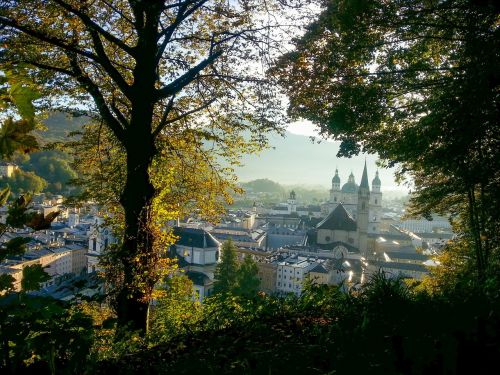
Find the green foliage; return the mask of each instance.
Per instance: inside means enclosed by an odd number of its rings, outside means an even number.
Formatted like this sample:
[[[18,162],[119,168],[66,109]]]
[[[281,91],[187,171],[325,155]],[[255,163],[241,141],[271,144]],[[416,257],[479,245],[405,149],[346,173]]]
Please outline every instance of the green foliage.
[[[214,293],[227,294],[232,293],[237,286],[238,280],[238,266],[235,245],[230,238],[223,243],[221,251],[221,261],[217,264],[214,276],[215,280],[214,285]]]
[[[0,182],[2,186],[9,186],[14,194],[20,194],[28,192],[33,193],[39,193],[43,191],[48,185],[46,181],[42,178],[37,175],[33,172],[28,172],[21,170],[15,170],[11,177],[3,178]]]
[[[71,166],[72,160],[70,156],[63,152],[52,150],[46,150],[48,151],[43,151],[31,153],[28,159],[23,161],[20,166],[23,170],[32,172],[47,182],[47,186],[43,189],[54,193],[59,193],[67,189],[67,184],[72,180],[76,178],[77,174]]]
[[[48,373],[52,374],[61,373],[73,373],[80,372],[87,364],[90,350],[94,337],[93,320],[79,309],[64,305],[57,301],[50,298],[38,297],[27,295],[20,299],[14,294],[9,294],[0,298],[0,328],[2,340],[0,344],[1,348],[0,361],[0,370],[10,373]]]
[[[9,198],[11,193],[10,188],[11,187],[7,186],[1,190],[0,191],[0,207],[3,207],[7,202],[8,198]]]
[[[0,157],[10,157],[17,151],[25,153],[34,151],[39,147],[35,137],[30,134],[35,128],[34,122],[22,119],[20,120],[13,120],[12,118],[8,118],[4,120],[0,129]]]
[[[7,292],[8,292],[14,289],[14,285],[15,279],[14,277],[8,274],[0,274],[0,293]]]
[[[17,112],[22,119],[15,120],[10,116],[4,119],[0,127],[0,158],[9,158],[16,152],[21,152],[25,153],[34,151],[39,147],[36,138],[30,134],[35,127],[35,109],[32,103],[35,99],[39,98],[39,93],[35,86],[29,78],[22,66],[15,70],[11,69],[4,71],[5,76],[0,77],[0,109],[9,111],[11,115]],[[0,71],[3,66],[0,65]]]
[[[258,275],[258,267],[249,254],[245,256],[243,262],[239,265],[237,259],[236,248],[230,237],[228,240],[223,243],[221,251],[221,261],[217,264],[214,276],[215,280],[213,290],[215,294],[220,294],[223,296],[243,296],[247,298],[254,297],[259,290],[260,282]]]
[[[29,215],[27,214],[28,206],[31,202],[32,198],[32,194],[25,194],[20,196],[13,202],[9,205],[8,210],[8,215],[6,220],[6,224],[12,227],[17,228],[22,228],[26,223],[29,219]]]
[[[40,98],[40,93],[37,88],[29,78],[25,70],[21,68],[16,70],[8,70],[5,72],[6,80],[9,85],[8,87],[6,101],[11,101],[15,106],[20,116],[24,119],[33,122],[35,115],[35,109],[33,103],[34,100]]]
[[[24,267],[22,273],[21,287],[22,291],[26,292],[39,290],[42,284],[50,279],[50,275],[43,269],[42,265],[38,264],[28,266]]]
[[[188,374],[201,372],[211,374],[248,373],[309,373],[312,368],[318,373],[431,373],[456,372],[465,370],[474,372],[479,357],[483,363],[494,364],[496,360],[500,322],[500,301],[473,290],[454,295],[431,295],[419,292],[397,279],[389,279],[382,273],[378,273],[359,291],[348,293],[341,292],[337,287],[310,284],[301,297],[289,296],[282,298],[267,296],[249,299],[236,296],[226,297],[218,295],[208,298],[204,308],[203,318],[189,335],[180,335],[152,347],[101,362],[98,367],[101,374],[119,370],[130,374],[139,369],[157,374],[172,373]]]
[[[30,242],[32,238],[26,237],[16,237],[9,240],[4,244],[0,245],[0,262],[4,260],[9,256],[17,256],[21,255],[25,253],[27,249],[26,244]]]
[[[240,264],[237,275],[237,285],[235,289],[235,294],[238,295],[249,297],[255,296],[259,290],[260,284],[260,280],[258,276],[258,266],[248,253],[244,258],[243,262]]]
[[[165,283],[157,292],[157,296],[150,312],[150,318],[149,339],[153,342],[163,342],[177,335],[185,334],[196,329],[196,324],[200,320],[202,313],[202,305],[193,299],[193,284],[187,276],[183,275],[176,275],[171,277],[166,278]]]

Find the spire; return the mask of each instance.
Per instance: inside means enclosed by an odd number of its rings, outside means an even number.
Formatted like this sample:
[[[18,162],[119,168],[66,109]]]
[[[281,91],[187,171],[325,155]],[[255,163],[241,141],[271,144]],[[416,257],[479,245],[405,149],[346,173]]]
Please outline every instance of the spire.
[[[366,159],[365,162],[362,178],[361,181],[360,188],[364,188],[369,189],[368,179],[367,172]]]

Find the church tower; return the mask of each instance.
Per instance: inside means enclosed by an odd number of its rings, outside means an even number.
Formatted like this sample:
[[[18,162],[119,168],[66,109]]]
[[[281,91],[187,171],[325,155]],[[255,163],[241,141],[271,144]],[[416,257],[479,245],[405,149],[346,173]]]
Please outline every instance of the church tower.
[[[372,188],[370,196],[370,214],[369,233],[379,233],[380,229],[380,224],[382,212],[382,201],[381,182],[379,176],[378,170],[377,169],[375,177],[372,181]]]
[[[340,196],[340,178],[338,174],[338,169],[335,170],[335,175],[332,179],[332,188],[330,191],[330,202],[333,203],[337,204],[341,201]]]
[[[368,237],[369,212],[370,200],[370,187],[369,189],[366,160],[361,181],[358,191],[357,214],[357,226],[359,238],[359,249],[361,254],[367,259],[368,251],[367,247]]]
[[[296,213],[296,193],[292,190],[290,194],[289,198],[287,202],[288,206],[288,212],[289,214],[294,213]]]

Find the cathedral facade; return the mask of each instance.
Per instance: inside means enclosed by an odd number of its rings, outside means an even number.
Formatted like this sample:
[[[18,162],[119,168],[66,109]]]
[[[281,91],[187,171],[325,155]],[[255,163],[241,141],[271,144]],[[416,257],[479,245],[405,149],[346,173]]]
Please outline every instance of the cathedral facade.
[[[338,173],[338,168],[335,172],[335,176],[332,179],[332,187],[330,191],[330,200],[322,205],[322,212],[325,217],[330,213],[341,203],[347,211],[353,218],[357,219],[360,195],[361,192],[366,193],[369,202],[368,207],[368,225],[367,229],[368,233],[378,233],[380,229],[380,222],[382,211],[382,201],[381,182],[377,171],[372,182],[371,190],[368,184],[366,164],[365,162],[361,186],[356,185],[354,174],[351,172],[346,183],[341,186],[341,180]]]

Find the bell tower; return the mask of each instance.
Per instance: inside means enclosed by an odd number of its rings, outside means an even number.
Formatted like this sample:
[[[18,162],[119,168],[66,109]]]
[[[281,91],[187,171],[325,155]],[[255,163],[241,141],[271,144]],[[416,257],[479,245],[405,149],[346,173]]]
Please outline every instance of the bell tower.
[[[365,162],[361,183],[358,190],[357,215],[357,227],[359,239],[359,249],[361,254],[367,259],[368,254],[368,250],[367,246],[368,238],[369,211],[370,203],[370,190],[368,182],[368,176],[367,172],[366,159]]]

